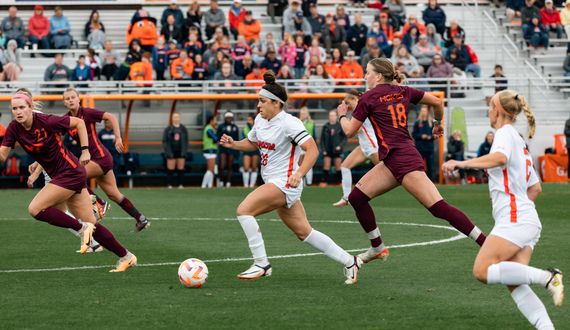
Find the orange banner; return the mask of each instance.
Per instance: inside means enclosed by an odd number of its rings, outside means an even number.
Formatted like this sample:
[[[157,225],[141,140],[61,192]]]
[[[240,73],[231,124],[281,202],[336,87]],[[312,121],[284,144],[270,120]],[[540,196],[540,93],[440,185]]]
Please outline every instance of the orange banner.
[[[555,154],[560,155],[566,155],[567,153],[566,136],[563,134],[556,134],[554,135],[555,139]]]
[[[568,155],[547,154],[543,156],[539,156],[540,173],[540,177],[543,182],[568,182]]]

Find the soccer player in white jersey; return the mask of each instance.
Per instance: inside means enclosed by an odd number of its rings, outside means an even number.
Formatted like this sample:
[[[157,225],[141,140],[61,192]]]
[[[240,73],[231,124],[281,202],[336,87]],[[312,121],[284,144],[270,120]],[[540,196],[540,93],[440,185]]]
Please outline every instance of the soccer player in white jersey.
[[[492,203],[495,225],[476,258],[473,272],[475,277],[483,283],[507,285],[516,304],[525,317],[538,329],[555,329],[542,302],[530,288],[529,284],[540,284],[550,292],[556,306],[561,306],[564,296],[561,271],[551,268],[544,270],[528,266],[534,246],[538,242],[541,231],[541,223],[535,208],[534,201],[542,189],[534,170],[532,160],[525,146],[525,142],[512,125],[518,114],[523,111],[529,122],[529,137],[533,136],[535,129],[535,120],[524,97],[513,91],[505,90],[494,95],[490,103],[489,116],[491,126],[496,129],[495,138],[489,154],[481,157],[464,161],[448,161],[442,165],[442,170],[447,173],[457,169],[471,168],[488,169],[489,187]]]
[[[241,279],[253,280],[263,276],[271,276],[272,268],[268,260],[262,235],[255,217],[256,216],[276,210],[282,220],[296,235],[299,239],[320,251],[330,258],[344,265],[344,271],[347,278],[345,284],[354,284],[357,280],[357,273],[362,263],[359,257],[351,255],[338,246],[331,238],[311,227],[308,221],[300,198],[302,191],[302,178],[314,164],[319,154],[315,141],[308,133],[300,120],[283,111],[283,106],[287,99],[287,93],[284,87],[275,82],[275,73],[269,70],[264,73],[265,84],[259,92],[259,112],[247,137],[240,141],[235,141],[229,136],[224,134],[219,141],[222,146],[236,150],[248,152],[259,149],[261,153],[261,172],[265,184],[252,191],[239,206],[237,210],[237,217],[247,237],[254,261],[251,267],[237,276]],[[298,160],[302,148],[306,153],[303,163],[299,166]]]
[[[348,204],[348,197],[352,189],[352,176],[351,169],[370,159],[374,166],[379,163],[378,150],[378,144],[375,132],[369,119],[367,118],[363,123],[361,128],[358,132],[359,145],[345,158],[341,165],[342,184],[343,194],[342,198],[337,202],[333,204],[336,207],[342,206]],[[348,110],[355,110],[359,100],[363,93],[358,91],[355,89],[351,89],[346,94],[343,101],[339,106],[347,109]]]

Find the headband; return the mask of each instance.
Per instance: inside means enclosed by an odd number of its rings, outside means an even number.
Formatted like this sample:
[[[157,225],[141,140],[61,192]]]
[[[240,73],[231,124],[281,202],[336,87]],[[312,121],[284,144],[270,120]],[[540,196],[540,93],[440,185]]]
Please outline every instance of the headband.
[[[31,105],[33,104],[33,103],[28,95],[22,94],[16,94],[12,97],[11,101],[12,100],[16,98],[21,98],[25,100]]]
[[[499,96],[500,92],[496,94],[495,95],[493,98],[493,102],[496,108],[503,113],[514,119],[516,119],[516,116],[505,111],[501,104],[500,105]],[[518,97],[518,94],[517,95]]]
[[[262,88],[259,93],[259,96],[262,96],[270,99],[279,101],[279,102],[283,104],[286,103],[274,94],[266,89]]]

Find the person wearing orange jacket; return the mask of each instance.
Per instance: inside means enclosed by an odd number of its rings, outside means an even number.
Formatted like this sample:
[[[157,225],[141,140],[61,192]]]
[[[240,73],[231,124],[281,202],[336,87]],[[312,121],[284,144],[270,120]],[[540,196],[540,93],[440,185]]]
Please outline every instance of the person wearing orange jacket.
[[[151,63],[152,54],[149,52],[144,52],[141,57],[141,61],[131,64],[130,69],[129,76],[132,81],[153,81],[153,67]],[[151,83],[137,83],[138,86],[142,87],[146,87],[141,94],[150,94],[150,88],[154,85]],[[144,107],[150,107],[150,100],[144,100],[143,103]]]
[[[191,58],[189,58],[186,50],[180,50],[179,57],[172,62],[170,70],[171,77],[175,80],[190,80],[193,73],[194,67],[194,63]]]
[[[380,29],[386,34],[388,42],[392,42],[394,35],[393,25],[391,25],[388,21],[388,15],[385,13],[381,13],[380,16]]]
[[[243,34],[247,43],[253,38],[260,40],[260,34],[262,27],[260,21],[253,19],[253,16],[251,10],[246,10],[245,15],[245,20],[241,21],[238,26],[238,34]]]
[[[355,59],[355,52],[352,50],[347,52],[347,56],[346,60],[340,68],[341,74],[342,79],[361,79],[364,77],[363,70],[359,63]],[[343,85],[360,85],[363,83],[360,81],[356,81],[352,82],[344,82]]]
[[[328,75],[335,80],[335,84],[338,84],[337,79],[341,79],[342,77],[341,71],[340,69],[333,61],[332,54],[331,56],[330,54],[326,56],[325,64],[324,62],[323,66]]]
[[[246,74],[245,80],[248,81],[254,81],[258,80],[262,82],[246,82],[245,86],[250,87],[260,87],[264,85],[263,78],[263,74],[266,70],[262,68],[260,64],[257,63],[253,65],[253,69],[252,72],[247,75]],[[254,93],[259,93],[260,89],[261,88],[256,88]]]

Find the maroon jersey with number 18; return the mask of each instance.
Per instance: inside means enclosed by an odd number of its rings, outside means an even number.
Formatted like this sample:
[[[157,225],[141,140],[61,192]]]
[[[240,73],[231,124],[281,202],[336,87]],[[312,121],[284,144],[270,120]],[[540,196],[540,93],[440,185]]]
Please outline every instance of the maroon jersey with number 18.
[[[390,150],[404,148],[415,148],[411,137],[408,130],[408,116],[410,103],[417,104],[423,97],[425,92],[405,86],[392,85],[386,84],[381,84],[363,94],[356,108],[353,112],[352,117],[362,122],[368,117],[371,122],[378,140],[378,152],[380,160],[384,159],[388,154]]]

